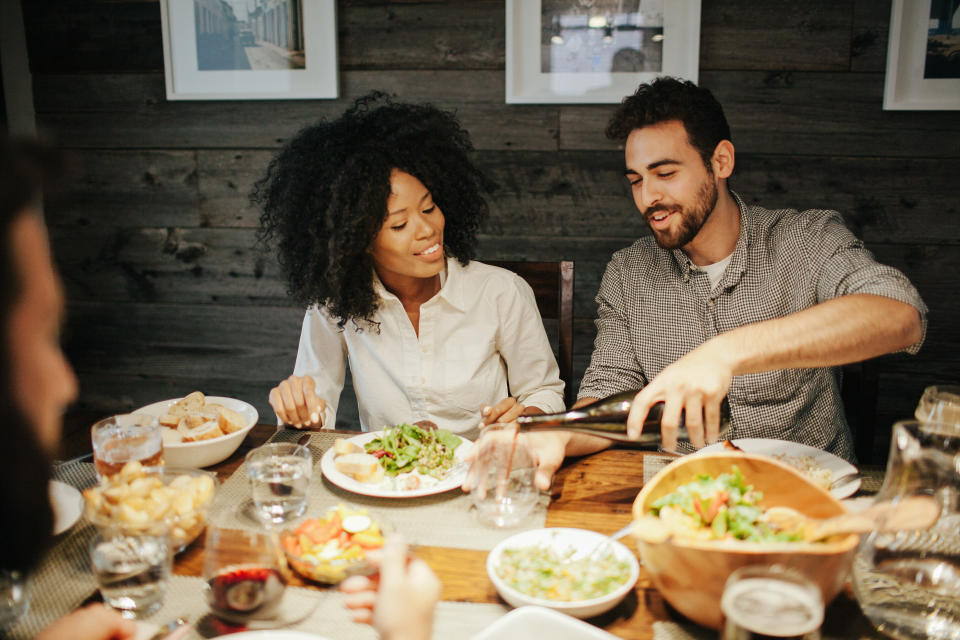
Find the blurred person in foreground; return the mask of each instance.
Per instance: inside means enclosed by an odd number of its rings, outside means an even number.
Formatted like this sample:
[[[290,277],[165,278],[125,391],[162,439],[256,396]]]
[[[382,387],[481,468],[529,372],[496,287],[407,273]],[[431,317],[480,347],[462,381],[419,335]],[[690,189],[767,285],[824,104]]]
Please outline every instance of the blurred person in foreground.
[[[307,307],[293,374],[270,391],[269,400],[280,421],[301,428],[334,428],[348,361],[363,431],[425,421],[471,438],[479,422],[509,421],[523,413],[553,412],[563,409],[563,383],[530,286],[514,272],[474,261],[478,230],[489,212],[483,193],[490,185],[473,161],[470,137],[454,116],[433,106],[395,103],[379,92],[361,98],[337,119],[321,121],[300,131],[270,163],[266,177],[256,184],[253,197],[261,208],[261,239],[276,246],[291,294]]]
[[[687,81],[665,77],[641,86],[618,107],[607,128],[607,137],[625,144],[625,174],[636,206],[653,233],[612,255],[598,291],[597,334],[591,361],[582,379],[575,408],[622,391],[638,388],[627,422],[629,436],[638,437],[650,407],[663,400],[662,448],[676,451],[682,411],[690,441],[678,447],[688,452],[718,440],[722,398],[728,397],[731,411],[728,438],[774,438],[807,444],[853,461],[853,442],[840,397],[840,366],[898,351],[917,353],[925,335],[927,309],[915,288],[900,271],[878,263],[844,224],[838,211],[770,209],[750,204],[727,184],[735,165],[734,144],[721,106],[710,92]],[[565,455],[582,455],[610,446],[607,440],[566,433],[533,434],[539,454],[538,484],[544,489]]]
[[[0,138],[0,245],[4,250],[0,270],[0,306],[5,332],[0,344],[0,413],[0,472],[2,491],[0,511],[0,568],[25,574],[36,568],[53,537],[53,514],[47,493],[52,460],[60,442],[63,410],[76,398],[77,381],[60,348],[59,337],[65,302],[53,265],[46,230],[40,214],[40,195],[53,158],[50,152],[33,143],[9,139],[3,134]],[[108,640],[133,638],[136,625],[100,604],[93,604],[64,616],[41,632],[36,640]]]
[[[58,342],[64,314],[64,295],[52,261],[47,232],[40,213],[40,197],[53,165],[57,163],[56,154],[34,143],[0,137],[0,245],[3,249],[0,265],[0,305],[5,333],[0,345],[0,489],[0,568],[25,574],[36,568],[53,538],[53,513],[47,492],[52,462],[61,438],[63,412],[77,395],[77,380]],[[376,605],[369,616],[390,640],[429,638],[433,611],[439,595],[439,582],[426,565],[418,560],[405,567],[406,545],[399,540],[389,540],[383,561],[380,595],[368,601]],[[136,635],[136,624],[101,604],[92,604],[60,618],[42,631],[35,640],[125,640]]]
[[[427,640],[431,637],[435,605],[441,596],[441,583],[426,563],[418,558],[409,556],[407,546],[399,533],[388,537],[382,550],[370,552],[369,557],[374,565],[379,567],[378,577],[350,576],[340,586],[345,595],[345,605],[352,610],[355,621],[369,623],[375,627],[383,640]]]

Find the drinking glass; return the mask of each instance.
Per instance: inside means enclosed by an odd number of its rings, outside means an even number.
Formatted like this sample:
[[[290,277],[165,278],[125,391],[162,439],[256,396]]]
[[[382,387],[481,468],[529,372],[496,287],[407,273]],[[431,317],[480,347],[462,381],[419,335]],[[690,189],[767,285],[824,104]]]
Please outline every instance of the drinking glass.
[[[518,433],[515,424],[495,424],[484,428],[483,434],[476,444],[478,451],[470,472],[473,477],[471,497],[479,521],[499,527],[508,527],[517,525],[532,512],[539,499],[539,493],[534,484],[536,468],[530,446],[528,434]]]
[[[722,640],[748,640],[770,638],[792,638],[806,640],[820,640],[820,628],[824,618],[824,605],[819,588],[811,581],[799,573],[782,566],[747,566],[734,571],[727,580],[721,599],[721,609],[725,619]]]
[[[29,608],[29,594],[27,590],[26,577],[19,571],[13,571],[2,569],[0,573],[0,631],[12,626],[24,615]]]
[[[127,618],[146,617],[159,610],[163,603],[171,570],[172,554],[168,529],[160,523],[148,529],[138,532],[106,528],[96,531],[90,541],[90,557],[92,570],[96,578],[104,602]]]
[[[276,524],[282,523],[302,515],[306,508],[306,496],[312,473],[312,456],[309,448],[293,443],[270,443],[249,452],[246,457],[247,471],[251,486],[252,499],[258,515],[264,522]]]
[[[960,430],[960,386],[936,385],[926,387],[915,411],[916,419],[923,422],[953,425]]]
[[[270,619],[277,616],[282,601],[287,580],[281,562],[283,555],[276,530],[271,529],[261,530],[241,530],[209,526],[206,537],[203,576],[206,581],[205,594],[208,605],[217,617],[232,622],[245,623],[252,619]]]
[[[854,561],[851,580],[855,594],[865,615],[885,634],[902,639],[938,638],[960,638],[960,536],[960,430],[957,426],[909,420],[894,424],[889,458],[884,483],[878,495],[877,500],[895,500],[914,495],[933,495],[942,509],[937,521],[927,530],[869,534],[863,538]]]
[[[138,414],[122,414],[98,421],[91,427],[91,437],[95,470],[98,479],[118,473],[128,461],[139,461],[146,469],[159,471],[163,464],[163,446],[161,429],[155,417]]]

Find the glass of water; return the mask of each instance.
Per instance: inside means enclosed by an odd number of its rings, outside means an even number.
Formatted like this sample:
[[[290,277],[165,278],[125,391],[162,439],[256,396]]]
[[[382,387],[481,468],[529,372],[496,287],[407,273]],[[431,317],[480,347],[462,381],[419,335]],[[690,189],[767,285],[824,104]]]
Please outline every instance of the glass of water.
[[[306,500],[313,469],[312,455],[308,448],[294,443],[270,443],[253,450],[246,455],[247,471],[251,486],[252,499],[257,514],[264,523],[280,524],[302,515],[306,508]]]
[[[797,640],[821,640],[820,629],[824,619],[824,605],[819,588],[809,579],[797,572],[781,566],[757,566],[743,567],[733,572],[727,580],[721,599],[721,608],[725,621],[721,639],[726,640],[756,640],[778,638],[791,638]]]
[[[482,522],[499,527],[516,526],[530,514],[539,500],[539,493],[534,484],[536,468],[527,435],[518,432],[514,424],[495,424],[484,428],[483,434],[475,446],[479,448],[470,471],[472,500],[478,519]]]
[[[26,576],[19,571],[0,569],[0,636],[3,630],[14,625],[29,609],[29,597],[27,586]]]
[[[934,423],[942,425],[952,425],[960,432],[960,386],[950,385],[937,385],[929,386],[924,390],[915,412],[916,419],[925,423]]]
[[[142,532],[133,532],[116,529],[101,529],[94,534],[90,543],[90,557],[92,570],[95,576],[104,602],[127,618],[140,618],[148,616],[160,609],[163,603],[171,570],[172,558],[169,533],[165,526],[159,525]]]

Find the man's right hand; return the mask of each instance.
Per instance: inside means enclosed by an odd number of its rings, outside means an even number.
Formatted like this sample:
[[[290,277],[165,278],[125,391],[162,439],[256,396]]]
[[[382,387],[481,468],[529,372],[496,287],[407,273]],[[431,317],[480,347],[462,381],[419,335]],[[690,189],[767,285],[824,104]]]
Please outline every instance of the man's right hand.
[[[300,377],[292,375],[280,382],[278,386],[270,390],[269,401],[279,419],[284,423],[300,429],[320,429],[323,425],[323,419],[326,406],[326,402],[315,394],[315,380],[310,376],[304,376]]]

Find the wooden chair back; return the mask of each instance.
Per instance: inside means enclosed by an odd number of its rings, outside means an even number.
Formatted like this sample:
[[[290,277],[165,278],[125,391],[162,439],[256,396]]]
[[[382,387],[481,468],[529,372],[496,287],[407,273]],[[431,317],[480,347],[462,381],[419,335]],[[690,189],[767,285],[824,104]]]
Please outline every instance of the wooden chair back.
[[[564,401],[569,408],[573,401],[573,368],[572,361],[574,266],[574,261],[542,262],[508,261],[484,261],[490,264],[513,271],[522,277],[533,289],[541,316],[545,319],[556,320],[558,325],[558,363],[561,379],[565,382]]]

